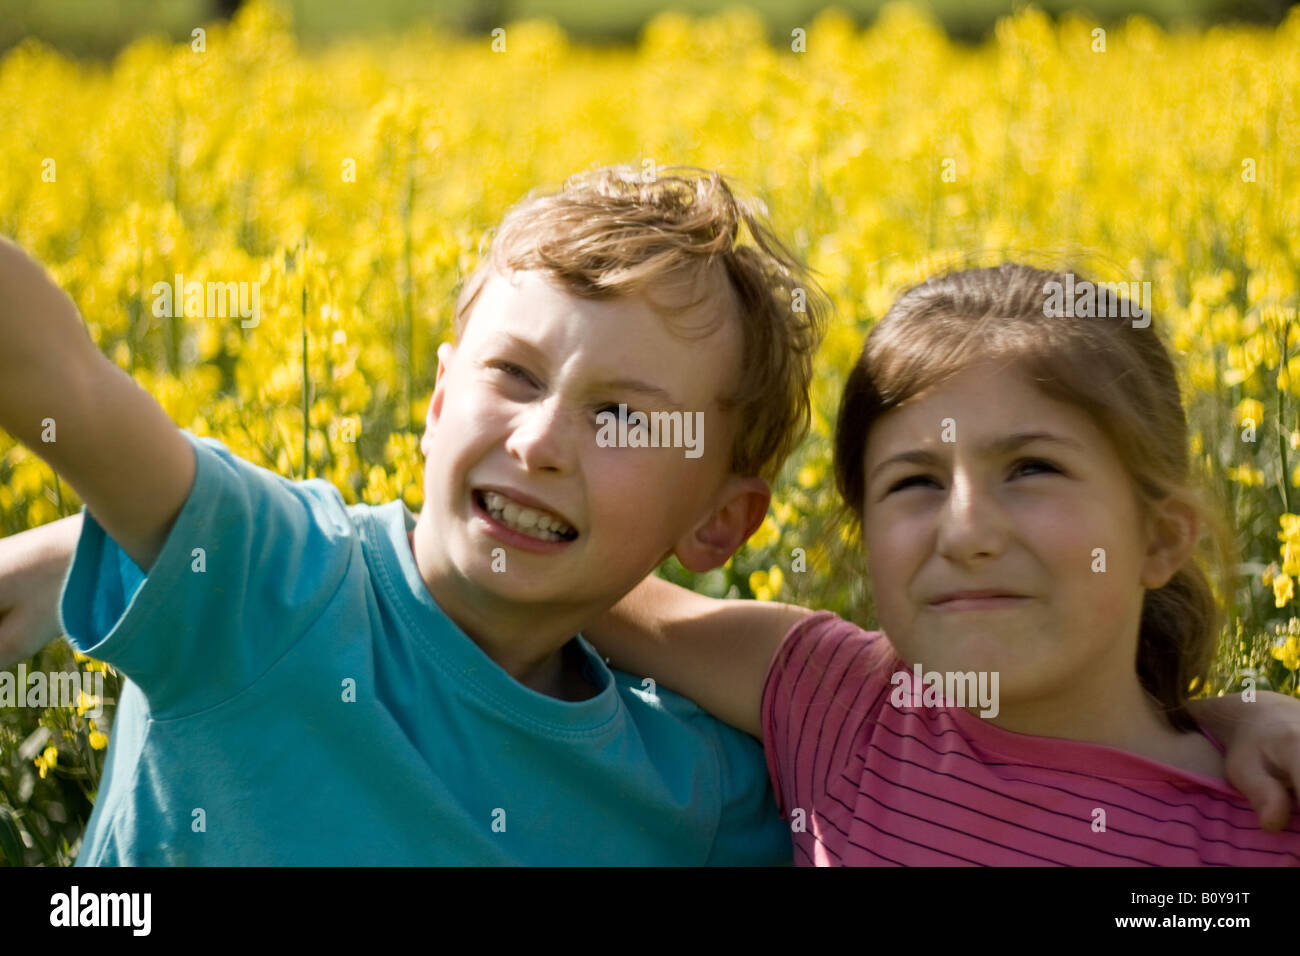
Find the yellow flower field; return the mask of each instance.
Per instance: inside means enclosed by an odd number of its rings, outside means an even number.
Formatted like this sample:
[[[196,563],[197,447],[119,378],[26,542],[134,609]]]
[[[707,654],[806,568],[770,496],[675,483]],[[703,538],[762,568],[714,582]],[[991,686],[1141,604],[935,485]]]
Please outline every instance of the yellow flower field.
[[[1140,17],[1106,31],[1079,17],[1056,23],[1032,9],[999,24],[995,39],[977,50],[956,45],[912,7],[891,6],[869,30],[827,13],[775,49],[754,17],[739,10],[707,21],[661,14],[632,49],[576,47],[549,22],[508,23],[497,40],[413,30],[393,39],[298,49],[280,8],[256,2],[229,28],[212,24],[190,45],[141,38],[108,67],[72,62],[33,42],[0,60],[0,229],[42,261],[78,304],[96,345],[158,399],[180,427],[222,439],[233,452],[288,476],[329,479],[349,502],[421,504],[419,436],[459,279],[476,264],[486,232],[528,191],[604,163],[714,166],[766,200],[778,230],[818,269],[838,311],[822,351],[812,436],[787,468],[767,522],[727,567],[693,581],[704,591],[815,604],[871,621],[860,556],[837,520],[828,444],[840,387],[868,329],[903,288],[940,269],[1012,258],[1048,267],[1076,266],[1105,281],[1150,281],[1156,318],[1179,357],[1197,458],[1237,529],[1242,574],[1223,596],[1231,611],[1211,694],[1252,679],[1260,686],[1297,693],[1296,580],[1300,571],[1300,9],[1278,29],[1234,28],[1171,35]],[[30,776],[89,802],[97,784],[108,726],[72,709],[23,724],[0,716],[0,782]],[[81,503],[36,456],[0,433],[0,535],[75,513]],[[203,282],[259,284],[259,322],[178,307],[159,316],[157,288],[179,276]],[[73,814],[51,820],[32,854],[49,863],[70,861],[79,827]],[[44,728],[49,744],[15,754]]]

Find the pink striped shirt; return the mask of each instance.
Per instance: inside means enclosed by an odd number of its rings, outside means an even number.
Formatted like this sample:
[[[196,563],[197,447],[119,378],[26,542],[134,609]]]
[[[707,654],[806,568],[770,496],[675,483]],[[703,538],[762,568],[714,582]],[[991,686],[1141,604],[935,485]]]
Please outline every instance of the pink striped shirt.
[[[1224,781],[1188,772],[1105,746],[1008,732],[960,707],[895,708],[890,702],[893,672],[906,668],[880,632],[867,632],[828,612],[819,612],[792,628],[774,657],[763,693],[762,714],[766,759],[780,808],[792,825],[797,865],[1300,865],[1300,826],[1293,819],[1284,832],[1261,831],[1247,801]],[[1098,809],[1104,810],[1104,833],[1094,829]]]

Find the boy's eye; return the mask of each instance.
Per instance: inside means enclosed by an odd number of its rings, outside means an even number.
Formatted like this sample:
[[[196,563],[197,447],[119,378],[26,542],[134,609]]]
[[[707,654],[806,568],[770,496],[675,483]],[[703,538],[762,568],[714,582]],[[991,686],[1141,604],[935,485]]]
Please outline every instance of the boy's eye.
[[[495,361],[489,363],[489,367],[501,371],[511,377],[531,385],[536,385],[535,381],[531,375],[521,367],[512,363],[503,361]]]
[[[597,407],[596,412],[597,416],[606,413],[611,413],[618,419],[625,419],[634,411],[625,405],[612,404],[608,403]]]

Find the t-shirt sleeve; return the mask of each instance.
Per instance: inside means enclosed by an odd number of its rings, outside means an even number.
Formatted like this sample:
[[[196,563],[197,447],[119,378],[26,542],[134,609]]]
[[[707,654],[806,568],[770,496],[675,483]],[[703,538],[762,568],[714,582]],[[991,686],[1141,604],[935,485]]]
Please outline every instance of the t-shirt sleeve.
[[[346,573],[356,540],[339,492],[323,480],[293,482],[232,454],[220,441],[183,432],[197,456],[195,481],[154,565],[146,576],[84,507],[83,529],[61,595],[60,614],[67,639],[79,652],[112,664],[142,688],[154,717],[180,717],[219,704],[251,685],[308,629],[330,601]]]
[[[830,612],[819,612],[803,619],[785,636],[770,665],[762,698],[762,729],[767,768],[782,815],[787,821],[800,808],[807,814],[823,797],[832,774],[844,772],[859,727],[879,703],[879,695],[889,686],[887,678],[898,658],[880,631],[868,632]]]
[[[722,802],[719,825],[708,859],[710,865],[768,866],[793,865],[793,847],[790,829],[779,814],[767,777],[762,748],[750,735],[717,722],[714,731],[718,737]]]

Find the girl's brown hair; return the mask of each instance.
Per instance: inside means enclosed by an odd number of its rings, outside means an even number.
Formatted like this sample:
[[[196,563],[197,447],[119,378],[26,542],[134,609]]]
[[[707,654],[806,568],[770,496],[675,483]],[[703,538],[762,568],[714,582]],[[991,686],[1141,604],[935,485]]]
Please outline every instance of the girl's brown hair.
[[[835,435],[835,477],[851,518],[862,525],[865,489],[865,450],[870,426],[885,412],[980,360],[1004,361],[1028,373],[1045,396],[1082,408],[1111,441],[1133,481],[1140,507],[1146,510],[1177,489],[1194,502],[1201,519],[1203,555],[1193,554],[1163,587],[1147,591],[1143,602],[1136,667],[1143,688],[1162,705],[1175,728],[1194,731],[1196,725],[1185,708],[1194,678],[1206,679],[1224,616],[1200,560],[1201,556],[1223,583],[1234,565],[1231,538],[1219,507],[1209,504],[1205,490],[1190,483],[1188,429],[1174,366],[1149,314],[1135,321],[1114,316],[1131,316],[1137,305],[1098,285],[1096,317],[1058,317],[1048,291],[1082,287],[1083,278],[1009,262],[995,267],[964,270],[934,277],[906,291],[874,327],[845,385]]]

